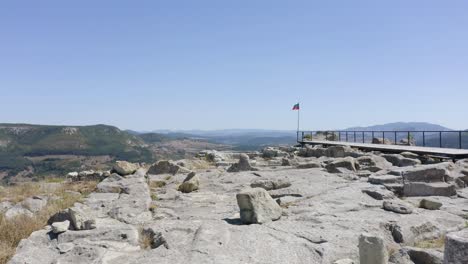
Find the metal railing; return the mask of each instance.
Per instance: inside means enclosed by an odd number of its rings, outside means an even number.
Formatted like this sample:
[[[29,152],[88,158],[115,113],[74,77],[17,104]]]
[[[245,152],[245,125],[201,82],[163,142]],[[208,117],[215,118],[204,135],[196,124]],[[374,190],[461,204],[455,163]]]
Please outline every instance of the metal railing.
[[[458,149],[468,148],[468,131],[347,131],[345,130],[339,131],[328,130],[330,131],[297,131],[297,142],[304,142],[316,140],[353,142],[360,143],[387,144],[400,145],[407,145],[429,147],[460,148]]]

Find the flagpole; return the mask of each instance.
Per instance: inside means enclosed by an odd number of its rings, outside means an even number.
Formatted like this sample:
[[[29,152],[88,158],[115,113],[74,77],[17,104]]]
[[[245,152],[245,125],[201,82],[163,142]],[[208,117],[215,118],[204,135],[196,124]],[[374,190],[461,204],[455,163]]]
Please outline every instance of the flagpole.
[[[297,139],[299,139],[299,135],[300,123],[300,103],[298,100],[299,109],[298,109],[297,124]]]

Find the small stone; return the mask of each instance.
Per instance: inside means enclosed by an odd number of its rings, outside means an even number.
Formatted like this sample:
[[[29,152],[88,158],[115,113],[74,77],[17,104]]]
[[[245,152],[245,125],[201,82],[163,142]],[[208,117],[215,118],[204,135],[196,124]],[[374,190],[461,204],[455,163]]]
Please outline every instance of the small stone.
[[[265,189],[259,188],[255,188],[251,189],[246,189],[242,191],[236,195],[238,205],[240,209],[240,215],[241,221],[245,224],[262,224],[268,222],[277,220],[281,217],[282,213],[282,209],[268,193]]]
[[[135,173],[135,172],[139,167],[138,165],[125,161],[116,161],[116,162],[113,167],[113,171],[122,176],[130,175],[131,174]]]
[[[404,204],[401,202],[394,200],[387,200],[383,202],[383,208],[388,211],[390,211],[401,214],[410,214],[413,212],[412,208],[408,205]]]
[[[182,167],[181,167],[172,161],[165,160],[161,160],[154,164],[150,167],[147,173],[150,174],[154,175],[165,174],[172,174],[174,175],[181,171]]]
[[[361,235],[359,238],[359,248],[360,264],[388,264],[388,254],[382,237],[369,234],[366,233]]]
[[[190,172],[187,176],[183,182],[178,188],[178,190],[184,193],[189,193],[199,189],[199,177],[194,173],[196,172]]]
[[[70,225],[70,221],[66,220],[67,221],[60,222],[56,222],[51,225],[52,227],[52,232],[56,234],[62,233],[67,231],[68,230]]]
[[[432,199],[429,199],[425,198],[420,201],[420,208],[422,208],[430,210],[439,210],[442,205],[442,203]]]
[[[249,156],[243,153],[241,154],[240,154],[238,163],[236,163],[232,165],[228,169],[227,171],[230,172],[250,171],[255,171],[258,169],[251,167]]]

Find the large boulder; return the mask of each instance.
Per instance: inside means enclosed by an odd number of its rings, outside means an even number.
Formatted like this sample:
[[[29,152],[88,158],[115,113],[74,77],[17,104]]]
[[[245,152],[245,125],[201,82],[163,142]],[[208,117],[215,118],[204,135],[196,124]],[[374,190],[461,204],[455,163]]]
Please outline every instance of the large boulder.
[[[268,191],[269,190],[273,190],[285,188],[292,186],[290,185],[292,184],[288,181],[280,179],[275,180],[265,179],[260,179],[253,182],[252,182],[250,186],[253,188],[262,188]]]
[[[75,231],[76,230],[88,230],[96,228],[96,220],[92,217],[91,216],[91,212],[85,205],[77,203],[74,206],[68,209],[69,218],[71,219],[71,223]]]
[[[430,165],[423,165],[415,167],[410,168],[402,171],[402,175],[405,182],[444,182],[450,180],[451,178],[450,172],[448,168],[448,163],[440,163],[442,164]]]
[[[258,169],[251,167],[249,156],[245,154],[241,154],[239,157],[239,159],[238,163],[236,163],[230,166],[227,171],[230,172],[250,171],[255,171]]]
[[[20,204],[18,204],[10,208],[6,211],[4,215],[6,219],[10,220],[16,217],[23,216],[29,217],[33,217],[34,214],[29,210],[25,208]]]
[[[355,159],[351,157],[346,157],[344,158],[339,158],[327,164],[325,168],[326,168],[328,172],[333,173],[354,172],[359,168],[359,164],[357,164]]]
[[[152,165],[149,169],[147,173],[152,175],[165,174],[170,174],[174,175],[181,171],[186,171],[180,167],[182,166],[177,165],[175,162],[167,160],[161,160]]]
[[[52,226],[52,232],[56,234],[62,233],[67,231],[68,230],[70,225],[70,221],[68,220],[66,220],[62,222],[56,222],[52,223],[51,228]]]
[[[268,193],[265,189],[261,188],[244,189],[236,195],[238,205],[240,209],[240,218],[243,224],[261,224],[277,220],[281,217],[282,213],[282,209],[273,199]]]
[[[113,166],[113,171],[122,176],[129,175],[134,173],[138,170],[139,166],[139,165],[125,161],[116,161],[114,165]]]
[[[365,170],[367,170],[373,172],[377,172],[392,167],[392,164],[389,162],[384,158],[379,156],[374,155],[372,156],[362,156],[358,158],[357,159],[360,169]]]
[[[380,236],[373,235],[366,233],[360,235],[359,240],[359,252],[360,264],[388,264],[388,254],[384,243],[384,239]]]
[[[305,145],[305,147],[301,148],[298,152],[298,156],[307,157],[320,157],[325,156],[325,153],[326,149],[321,146],[315,146],[313,147],[309,145]]]
[[[411,259],[414,263],[435,264],[442,264],[443,262],[443,253],[433,249],[425,249],[413,247],[405,247],[403,248],[407,253]]]
[[[22,205],[30,211],[34,213],[36,213],[40,211],[46,206],[48,201],[47,197],[41,196],[32,196],[34,197],[29,197],[25,199],[22,203]]]
[[[289,154],[285,152],[280,150],[278,148],[268,147],[267,147],[262,150],[262,157],[265,158],[270,159],[268,158],[282,157],[286,156]]]
[[[442,205],[442,203],[433,199],[425,198],[421,200],[420,203],[419,207],[422,208],[429,210],[439,210]]]
[[[381,156],[391,163],[395,166],[401,167],[412,166],[420,165],[421,163],[422,162],[418,159],[407,158],[399,154],[382,154]]]
[[[180,186],[179,184],[178,190],[184,193],[189,193],[199,189],[199,178],[196,174],[195,172],[190,172],[184,180],[182,184]]]
[[[445,243],[444,260],[444,264],[464,264],[468,263],[468,229],[464,229],[464,230],[456,232],[448,233],[446,236]]]
[[[408,197],[413,196],[453,196],[457,194],[456,189],[454,184],[450,184],[443,182],[434,182],[430,183],[420,182],[405,182],[403,188],[403,195]]]

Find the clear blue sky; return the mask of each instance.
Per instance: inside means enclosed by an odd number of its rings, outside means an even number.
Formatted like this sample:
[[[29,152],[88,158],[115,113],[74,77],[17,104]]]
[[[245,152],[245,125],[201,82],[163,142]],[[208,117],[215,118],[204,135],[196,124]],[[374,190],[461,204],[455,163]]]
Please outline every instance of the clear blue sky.
[[[296,113],[290,110],[298,99],[301,103],[302,127],[309,129],[327,129],[401,121],[423,121],[436,123],[458,129],[468,129],[468,2],[415,0],[370,1],[246,1],[172,1],[62,1],[2,1],[0,8],[0,122],[14,122],[81,125],[103,123],[134,130],[171,129],[211,129],[236,128],[296,129]]]

